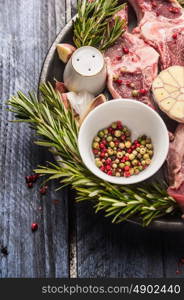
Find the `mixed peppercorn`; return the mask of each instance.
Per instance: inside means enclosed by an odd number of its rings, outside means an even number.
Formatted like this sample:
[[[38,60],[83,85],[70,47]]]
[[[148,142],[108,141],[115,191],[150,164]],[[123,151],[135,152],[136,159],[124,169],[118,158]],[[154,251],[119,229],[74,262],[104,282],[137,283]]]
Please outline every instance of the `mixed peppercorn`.
[[[123,86],[123,85],[129,88],[132,97],[136,98],[147,95],[148,92],[149,91],[143,88],[137,89],[135,85],[132,81],[125,79],[127,78],[123,75],[127,72],[127,68],[124,66],[125,67],[121,67],[119,74],[114,74],[113,77],[113,81],[119,86]]]
[[[122,125],[122,121],[118,121],[112,123],[109,127],[102,130],[98,132],[97,136],[93,140],[92,145],[92,149],[95,159],[95,163],[98,168],[103,172],[110,176],[124,177],[128,177],[139,174],[142,171],[149,166],[154,153],[153,146],[151,139],[144,135],[140,136],[136,141],[131,142],[131,132],[126,126]]]

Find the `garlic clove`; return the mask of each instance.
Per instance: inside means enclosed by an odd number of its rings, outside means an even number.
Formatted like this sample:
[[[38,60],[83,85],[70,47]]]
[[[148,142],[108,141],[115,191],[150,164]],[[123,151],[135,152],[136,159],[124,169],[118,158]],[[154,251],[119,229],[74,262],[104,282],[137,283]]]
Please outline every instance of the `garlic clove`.
[[[82,124],[84,120],[87,116],[93,109],[101,104],[105,103],[107,100],[104,94],[100,94],[100,95],[93,99],[84,112],[80,117],[79,124],[80,125]]]
[[[63,43],[59,44],[56,45],[56,46],[59,57],[62,62],[67,63],[69,60],[71,56],[74,52],[76,49],[75,47],[69,44]]]

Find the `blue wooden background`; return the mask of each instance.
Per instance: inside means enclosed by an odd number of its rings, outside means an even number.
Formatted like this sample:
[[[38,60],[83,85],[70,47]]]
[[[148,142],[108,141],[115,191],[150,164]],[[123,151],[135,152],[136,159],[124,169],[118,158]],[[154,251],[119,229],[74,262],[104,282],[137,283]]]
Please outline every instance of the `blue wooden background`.
[[[50,184],[48,194],[44,196],[39,196],[39,181],[31,190],[26,187],[24,177],[30,174],[37,165],[50,158],[46,152],[33,144],[34,134],[25,124],[13,124],[9,121],[13,119],[13,115],[6,110],[6,100],[19,89],[23,91],[36,90],[42,63],[47,52],[55,37],[75,12],[76,0],[0,0],[0,95],[1,101],[0,114],[0,246],[7,246],[9,255],[0,254],[0,277],[129,277],[184,277],[183,272],[177,276],[176,272],[178,259],[184,256],[184,233],[170,233],[156,232],[129,224],[112,225],[109,219],[105,219],[100,215],[95,216],[92,207],[86,204],[75,204],[71,191],[67,189],[55,193],[56,183]],[[39,224],[38,232],[31,233],[31,225],[34,221]]]

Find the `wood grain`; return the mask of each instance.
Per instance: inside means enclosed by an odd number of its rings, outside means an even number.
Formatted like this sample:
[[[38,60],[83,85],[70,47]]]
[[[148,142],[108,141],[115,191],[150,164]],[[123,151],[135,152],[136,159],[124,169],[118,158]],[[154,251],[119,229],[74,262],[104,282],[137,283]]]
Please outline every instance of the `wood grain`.
[[[6,110],[6,100],[19,89],[26,91],[36,89],[43,60],[55,37],[68,20],[76,13],[76,0],[0,0],[0,96],[1,100],[0,115],[0,200],[0,245],[8,246],[9,256],[0,255],[0,277],[96,277],[134,277],[138,278],[151,277],[184,277],[183,273],[176,276],[177,262],[184,254],[184,242],[182,233],[164,233],[141,228],[131,224],[112,225],[109,219],[105,219],[101,214],[95,215],[92,207],[87,204],[73,204],[74,196],[66,190],[59,192],[55,192],[56,183],[50,184],[48,194],[41,197],[38,192],[41,179],[31,191],[26,187],[24,177],[32,172],[33,167],[53,158],[42,149],[33,145],[34,133],[24,124],[16,125],[9,122],[14,116]],[[30,227],[33,222],[38,222],[39,230],[33,234]]]
[[[164,233],[142,228],[128,223],[116,225],[112,225],[109,219],[104,219],[103,215],[94,216],[94,210],[90,205],[82,203],[76,205],[76,217],[77,231],[76,235],[77,253],[77,276],[82,278],[89,277],[95,277],[136,278],[152,278],[175,277],[180,277],[184,278],[184,268],[182,274],[176,275],[177,263],[180,257],[184,256],[184,248],[183,233]],[[72,3],[72,12],[75,13],[75,0]],[[135,16],[130,9],[130,19]]]
[[[48,193],[45,197],[40,197],[38,191],[41,180],[31,191],[26,187],[24,177],[32,172],[37,165],[48,160],[48,154],[38,147],[33,144],[34,134],[25,124],[17,125],[8,122],[14,117],[11,113],[6,111],[6,100],[18,90],[28,91],[37,89],[38,80],[42,64],[45,56],[56,35],[65,24],[65,2],[58,0],[4,0],[0,0],[0,87],[1,109],[0,132],[0,174],[1,178],[0,185],[0,243],[8,247],[9,255],[6,257],[0,254],[0,277],[66,277],[69,275],[68,260],[68,206],[67,202],[68,194],[66,190],[58,193],[54,192],[55,184],[50,184]],[[39,230],[33,234],[30,227],[33,222],[38,222],[39,226]],[[55,199],[59,199],[59,204],[52,204]]]

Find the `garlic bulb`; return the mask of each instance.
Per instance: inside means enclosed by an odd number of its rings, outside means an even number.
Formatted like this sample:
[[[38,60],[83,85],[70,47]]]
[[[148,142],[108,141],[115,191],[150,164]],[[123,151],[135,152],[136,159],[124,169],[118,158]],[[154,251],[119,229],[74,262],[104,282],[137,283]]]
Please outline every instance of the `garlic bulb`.
[[[162,111],[163,111],[171,118],[181,123],[184,123],[184,67],[180,66],[173,66],[161,72],[153,82],[152,89],[154,97],[154,99]]]
[[[67,94],[67,98],[70,103],[71,106],[78,115],[81,116],[85,111],[90,103],[94,98],[94,95],[91,94],[85,91],[79,93],[78,94],[73,92],[68,92]]]

